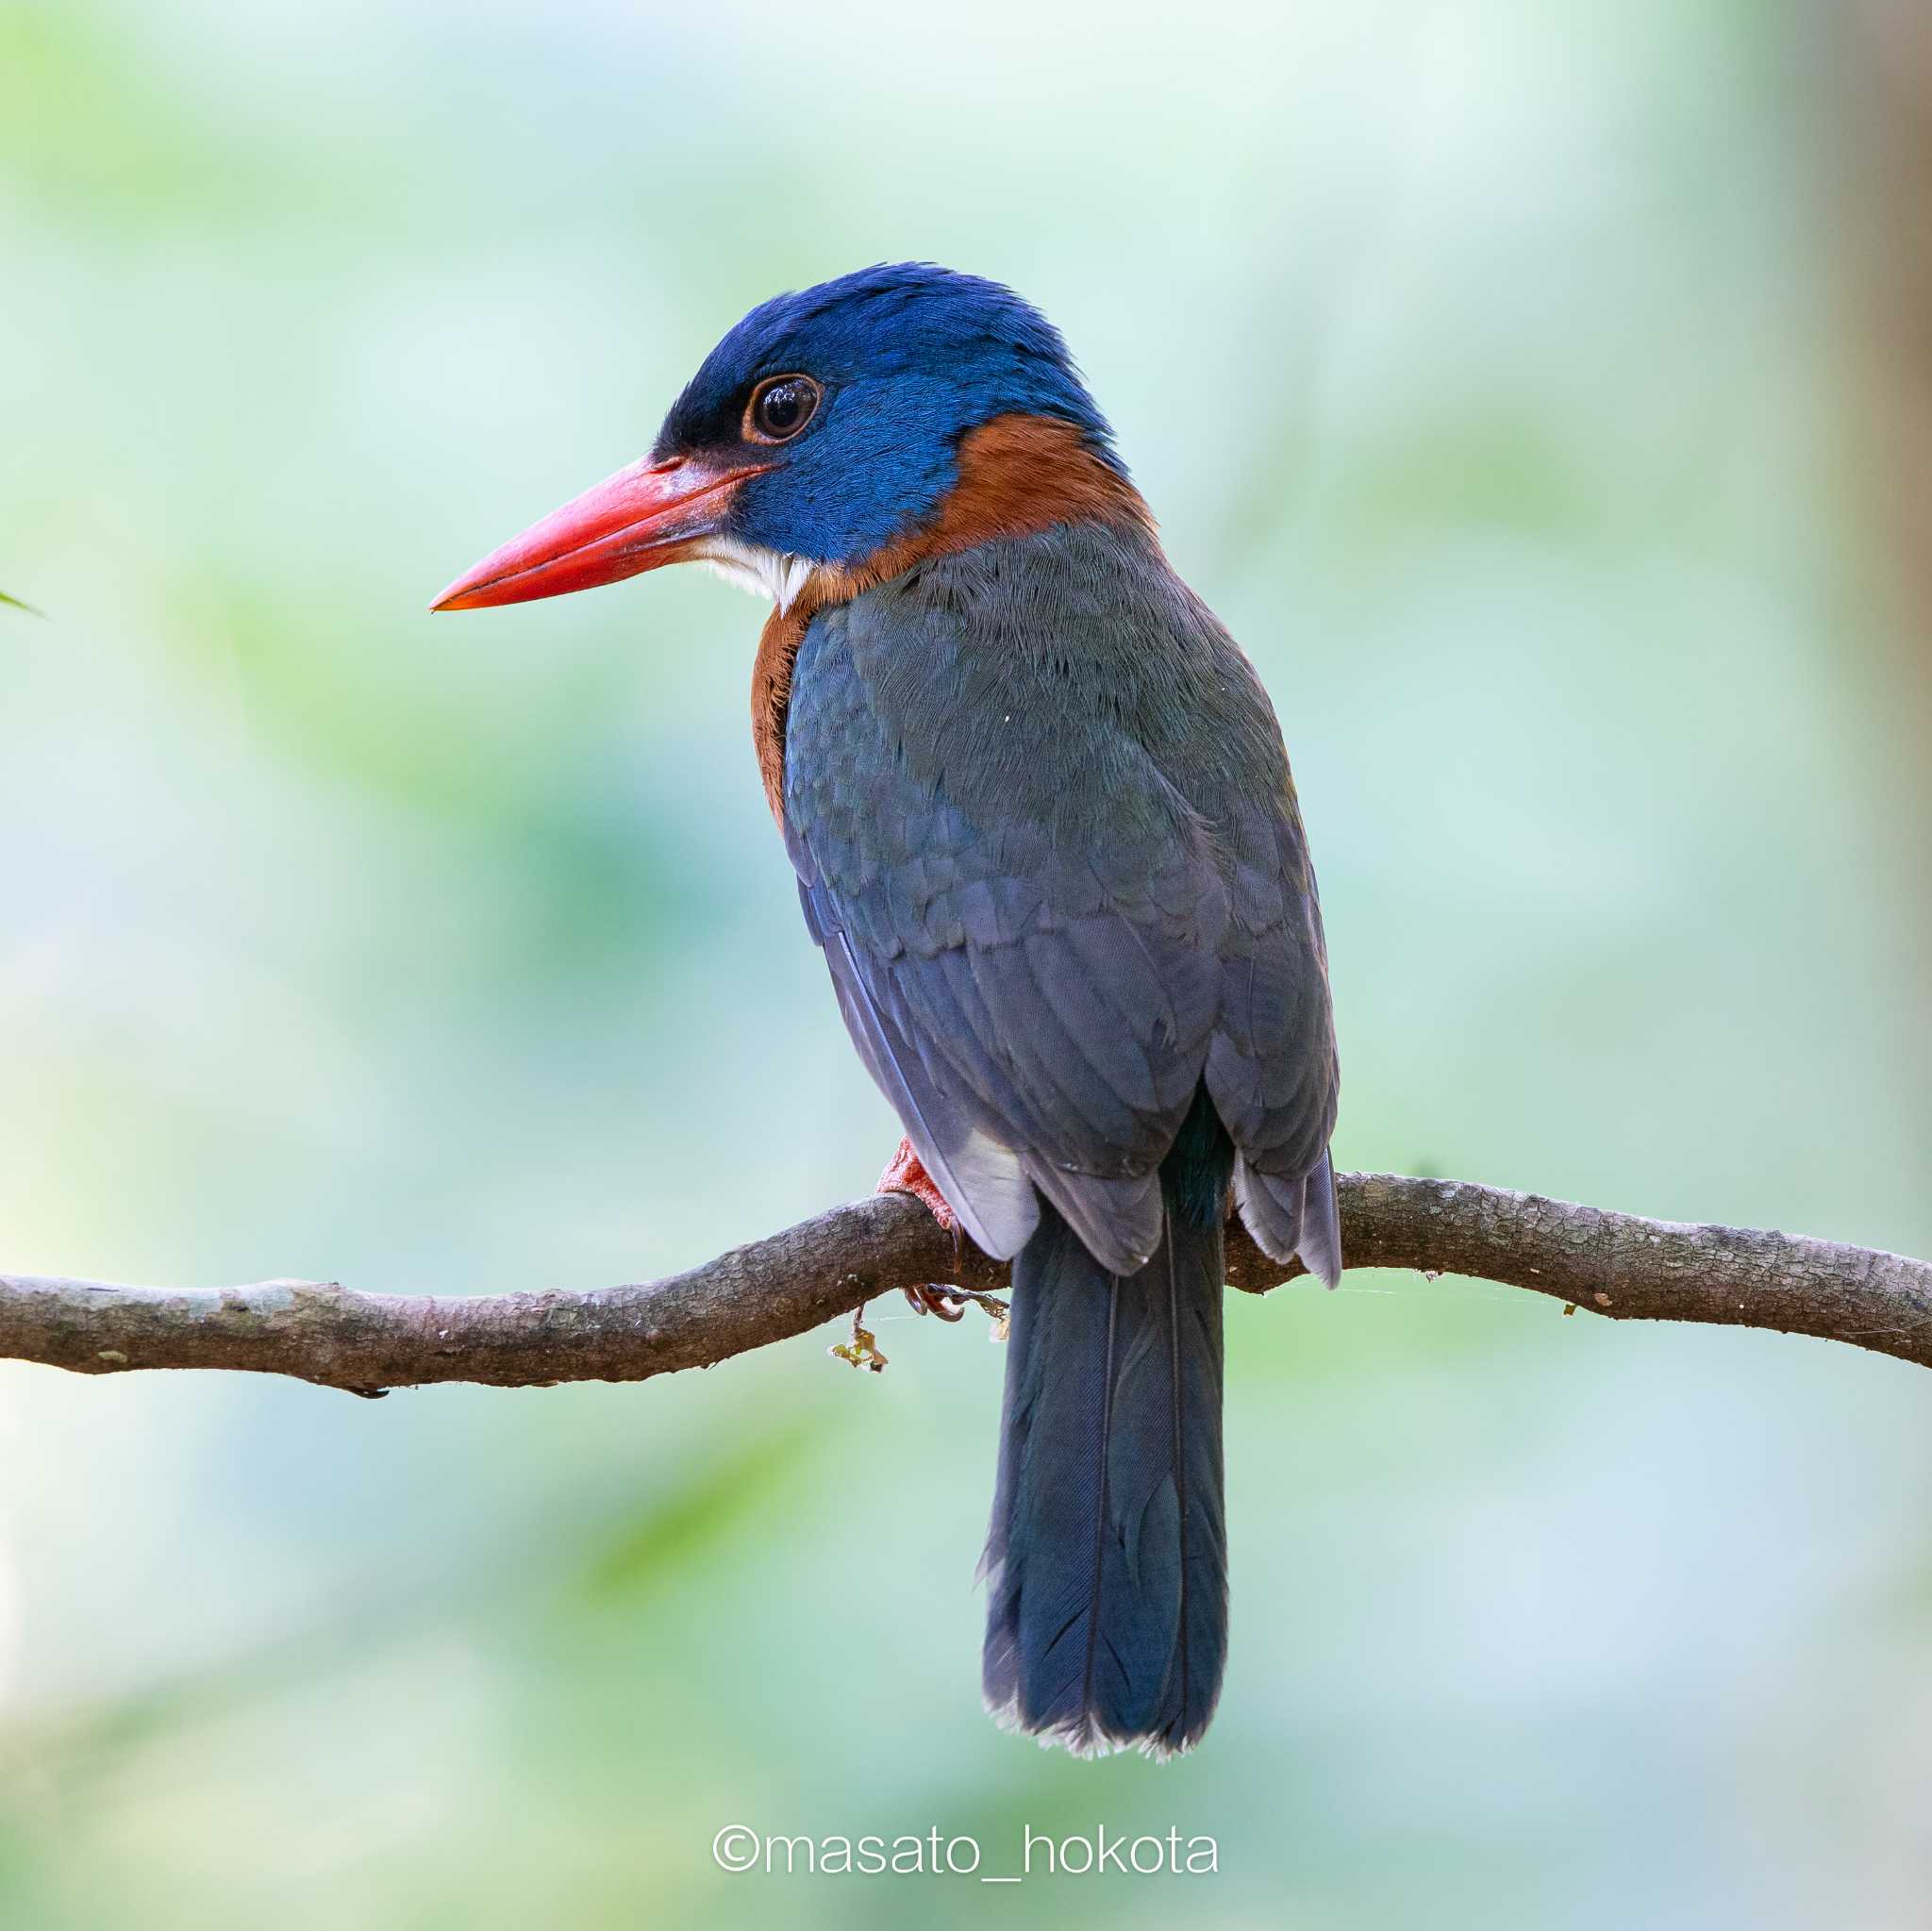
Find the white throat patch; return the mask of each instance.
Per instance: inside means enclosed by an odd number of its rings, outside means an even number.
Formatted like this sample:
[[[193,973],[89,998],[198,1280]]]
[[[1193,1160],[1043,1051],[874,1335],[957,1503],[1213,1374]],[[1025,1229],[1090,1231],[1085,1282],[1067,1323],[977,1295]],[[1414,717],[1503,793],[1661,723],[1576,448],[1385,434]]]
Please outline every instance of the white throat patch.
[[[774,603],[783,614],[804,590],[818,565],[811,559],[744,543],[729,537],[709,537],[695,556],[724,580]]]

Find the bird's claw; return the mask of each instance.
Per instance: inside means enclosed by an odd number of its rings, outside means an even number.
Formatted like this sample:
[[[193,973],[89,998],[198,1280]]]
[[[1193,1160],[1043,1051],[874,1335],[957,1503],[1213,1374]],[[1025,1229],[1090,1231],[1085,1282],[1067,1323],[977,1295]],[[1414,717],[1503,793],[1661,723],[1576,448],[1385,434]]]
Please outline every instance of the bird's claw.
[[[924,1168],[909,1140],[903,1140],[875,1186],[875,1194],[891,1191],[907,1193],[921,1201],[943,1228],[954,1235],[957,1246],[960,1234],[958,1217]]]
[[[875,1187],[874,1192],[902,1192],[919,1200],[953,1238],[956,1260],[963,1258],[963,1233],[957,1215],[928,1174],[908,1140],[903,1140]],[[967,1298],[943,1284],[924,1284],[902,1290],[909,1306],[921,1316],[931,1313],[951,1323],[960,1321],[966,1312]]]
[[[951,1289],[941,1284],[925,1284],[907,1287],[902,1290],[913,1310],[922,1316],[930,1313],[949,1323],[956,1323],[963,1319],[969,1302]]]

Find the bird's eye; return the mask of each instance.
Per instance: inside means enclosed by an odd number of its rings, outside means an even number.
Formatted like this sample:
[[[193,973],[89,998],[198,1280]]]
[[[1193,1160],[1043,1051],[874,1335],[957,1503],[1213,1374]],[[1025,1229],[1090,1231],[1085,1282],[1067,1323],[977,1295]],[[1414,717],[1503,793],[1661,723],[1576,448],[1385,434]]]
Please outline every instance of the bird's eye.
[[[784,375],[762,381],[752,393],[745,416],[746,432],[753,440],[779,443],[795,436],[808,424],[820,403],[821,391],[817,383],[803,375]]]

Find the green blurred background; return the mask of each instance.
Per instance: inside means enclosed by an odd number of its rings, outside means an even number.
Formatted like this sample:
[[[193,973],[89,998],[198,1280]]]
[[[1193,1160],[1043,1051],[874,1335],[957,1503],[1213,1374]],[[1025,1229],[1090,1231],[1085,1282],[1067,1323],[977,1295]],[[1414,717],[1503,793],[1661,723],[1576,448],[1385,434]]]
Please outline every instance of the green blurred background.
[[[1095,6],[1003,0],[926,22],[897,8],[0,0],[0,586],[51,614],[0,613],[0,1266],[177,1285],[295,1273],[438,1294],[648,1278],[868,1189],[897,1131],[848,1048],[762,805],[745,723],[755,607],[695,573],[461,621],[424,613],[458,568],[647,445],[666,402],[722,328],[766,294],[878,259],[925,256],[1014,282],[1063,325],[1164,524],[1171,553],[1258,660],[1287,725],[1325,889],[1345,1075],[1339,1162],[1479,1178],[1618,1206],[1932,1251],[1926,737],[1932,724],[1932,35],[1915,0]],[[379,1404],[242,1376],[85,1380],[0,1366],[0,1926],[191,1928],[1072,1923],[1528,1927],[1924,1925],[1932,1890],[1932,1382],[1899,1362],[1773,1335],[1609,1326],[1502,1288],[1365,1273],[1232,1307],[1228,1425],[1237,1633],[1223,1714],[1196,1758],[1079,1764],[995,1733],[977,1704],[975,1560],[991,1484],[1001,1358],[977,1318],[954,1330],[877,1307],[889,1373],[854,1375],[810,1340],[649,1387],[401,1392]],[[727,1878],[708,1847],[733,1822],[777,1833],[969,1832],[1011,1870],[1023,1829],[1212,1832],[1212,1879]]]

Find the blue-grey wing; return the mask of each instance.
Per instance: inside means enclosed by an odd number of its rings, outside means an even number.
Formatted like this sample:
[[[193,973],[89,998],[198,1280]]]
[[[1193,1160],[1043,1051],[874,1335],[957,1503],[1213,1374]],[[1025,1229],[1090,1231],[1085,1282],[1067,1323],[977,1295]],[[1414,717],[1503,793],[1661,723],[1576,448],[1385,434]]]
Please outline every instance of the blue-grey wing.
[[[1203,659],[1198,608],[1137,557],[1078,555],[1076,540],[1032,540],[1029,555],[960,558],[818,614],[795,665],[786,746],[785,824],[808,924],[827,960],[850,1032],[921,1157],[977,1243],[999,1257],[1015,1253],[1036,1224],[1036,1187],[1110,1269],[1132,1273],[1158,1242],[1161,1208],[1158,1169],[1204,1075],[1240,1153],[1257,1238],[1301,1230],[1307,1173],[1322,1160],[1332,1112],[1332,1042],[1324,1074],[1300,1033],[1328,1038],[1317,922],[1291,797],[1268,791],[1280,738],[1250,671]]]

